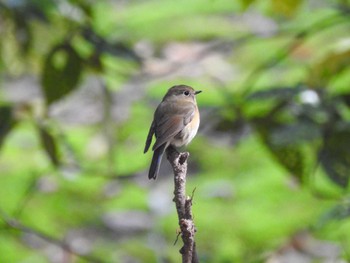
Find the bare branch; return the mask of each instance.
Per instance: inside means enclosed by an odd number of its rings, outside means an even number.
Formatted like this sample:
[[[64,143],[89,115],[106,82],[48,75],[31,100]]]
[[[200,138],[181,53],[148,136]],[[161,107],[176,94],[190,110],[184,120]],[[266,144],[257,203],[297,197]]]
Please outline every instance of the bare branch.
[[[174,182],[175,186],[174,191],[174,197],[173,201],[175,202],[179,221],[179,225],[181,230],[181,236],[184,244],[180,251],[182,255],[182,263],[198,263],[199,261],[197,255],[195,241],[194,237],[196,232],[191,209],[194,190],[191,197],[186,197],[186,184],[187,164],[187,160],[189,156],[189,152],[180,153],[175,150],[172,146],[167,149],[167,157],[173,169],[174,175]]]

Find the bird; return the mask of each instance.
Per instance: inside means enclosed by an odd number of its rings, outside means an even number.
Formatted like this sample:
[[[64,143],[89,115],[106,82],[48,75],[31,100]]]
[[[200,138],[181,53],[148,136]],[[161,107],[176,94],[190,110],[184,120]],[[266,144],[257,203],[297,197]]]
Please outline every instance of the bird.
[[[154,115],[145,144],[144,153],[147,152],[152,142],[153,135],[155,135],[156,140],[152,148],[153,152],[154,152],[149,170],[148,177],[150,179],[156,179],[158,175],[160,166],[164,152],[170,146],[176,147],[181,147],[190,143],[197,133],[200,122],[200,116],[195,96],[203,91],[195,91],[192,87],[182,84],[180,85],[175,85],[169,89],[156,109]]]

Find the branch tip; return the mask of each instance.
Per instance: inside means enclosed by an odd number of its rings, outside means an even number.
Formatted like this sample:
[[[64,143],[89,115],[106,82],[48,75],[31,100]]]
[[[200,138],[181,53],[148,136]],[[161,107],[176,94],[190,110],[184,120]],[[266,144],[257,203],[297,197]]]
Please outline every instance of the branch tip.
[[[185,153],[181,153],[179,156],[179,164],[182,165],[186,162],[189,156],[189,153],[187,152],[183,152]]]

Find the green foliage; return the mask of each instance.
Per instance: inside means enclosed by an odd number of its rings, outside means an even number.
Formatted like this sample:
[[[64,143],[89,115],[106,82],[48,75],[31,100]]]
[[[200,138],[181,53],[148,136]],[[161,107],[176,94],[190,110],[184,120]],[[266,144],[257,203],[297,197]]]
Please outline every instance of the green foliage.
[[[10,106],[0,106],[0,120],[1,118],[0,127],[0,148],[6,136],[10,131],[14,123],[13,112],[13,108]]]
[[[39,128],[39,133],[41,142],[43,146],[43,147],[54,166],[58,167],[60,163],[59,157],[58,155],[56,142],[54,138],[44,126],[40,125],[39,124],[38,130]]]
[[[164,43],[171,39],[183,40],[194,39],[204,40],[213,39],[216,37],[227,38],[232,38],[234,33],[239,32],[239,27],[231,26],[233,25],[220,19],[221,15],[229,14],[238,9],[238,5],[234,2],[225,0],[219,1],[207,1],[205,5],[201,0],[195,0],[190,2],[182,0],[177,2],[166,1],[168,2],[150,1],[139,3],[132,3],[126,12],[118,11],[118,23],[121,29],[120,33],[127,38],[133,40],[141,39],[146,37],[158,43]],[[207,27],[202,27],[204,22]],[[153,12],[156,6],[157,12]]]
[[[335,77],[336,77],[348,68],[350,63],[350,47],[344,51],[339,52],[335,53],[330,53],[319,62],[311,68],[307,82],[312,87],[325,87],[329,86],[330,81]]]
[[[264,1],[268,3],[268,8],[274,15],[278,15],[286,17],[291,17],[295,15],[304,1],[302,0],[289,0],[285,1],[275,0],[272,0],[268,1]],[[254,3],[256,3],[254,4],[265,2],[260,0],[242,0],[240,1],[244,9],[246,9]]]
[[[172,190],[167,191],[169,177],[149,183],[140,178],[148,167],[150,155],[141,155],[154,107],[164,94],[164,89],[174,82],[185,83],[204,91],[198,100],[202,114],[202,132],[190,145],[190,174],[187,191],[196,188],[193,207],[197,231],[196,240],[202,262],[266,262],[266,254],[284,247],[292,235],[302,229],[310,229],[316,237],[335,241],[342,250],[342,255],[345,259],[350,241],[349,211],[350,145],[350,74],[349,15],[350,5],[348,1],[323,1],[318,8],[306,0],[290,1],[271,0],[211,1],[131,1],[121,2],[76,0],[60,1],[6,1],[0,2],[0,68],[4,83],[21,75],[36,75],[44,101],[9,99],[1,89],[0,98],[0,186],[0,256],[7,262],[48,262],[51,253],[26,240],[26,230],[31,229],[37,237],[46,232],[46,244],[55,244],[67,251],[66,239],[76,231],[94,233],[81,238],[89,243],[87,252],[71,251],[80,263],[91,256],[110,262],[138,261],[143,262],[178,262],[180,245],[172,246],[176,236],[177,219],[174,208],[169,214],[158,214],[157,206],[167,199],[171,204]],[[153,226],[146,232],[124,235],[105,226],[103,216],[108,212],[123,212],[135,209],[150,216]],[[68,102],[75,95],[73,114],[102,99],[98,121],[70,123],[55,117],[55,107]],[[192,58],[192,49],[179,52],[187,64],[185,76],[178,73],[183,61],[172,61],[168,76],[157,73],[167,58],[168,44],[174,42],[204,44],[209,47]],[[81,87],[92,76],[97,78],[103,94],[95,96],[85,104],[79,94]],[[225,79],[230,73],[217,63],[216,51],[231,66],[232,75]],[[6,221],[7,216],[29,228],[23,229]],[[134,52],[144,42],[150,44],[150,50]],[[272,29],[260,28],[259,22],[272,23]],[[222,74],[211,76],[208,67]],[[162,200],[153,200],[153,195]]]
[[[42,81],[42,85],[45,97],[48,104],[50,104],[62,98],[76,88],[79,82],[81,76],[82,68],[82,61],[80,57],[74,49],[69,45],[60,45],[55,47],[49,52],[43,65]]]
[[[346,96],[333,96],[327,93],[327,90],[315,89],[309,89],[301,87],[289,88],[272,89],[255,93],[251,95],[251,99],[259,101],[271,97],[275,98],[269,110],[262,116],[255,117],[251,116],[253,122],[264,141],[271,151],[279,160],[284,165],[295,175],[300,178],[303,174],[305,164],[303,163],[307,158],[302,150],[307,145],[313,149],[314,157],[317,157],[317,162],[320,162],[331,179],[340,186],[347,187],[349,176],[347,172],[350,164],[346,153],[348,146],[348,122],[346,112],[341,110],[342,106],[346,108]],[[311,104],[302,99],[303,94],[314,97],[315,101]]]

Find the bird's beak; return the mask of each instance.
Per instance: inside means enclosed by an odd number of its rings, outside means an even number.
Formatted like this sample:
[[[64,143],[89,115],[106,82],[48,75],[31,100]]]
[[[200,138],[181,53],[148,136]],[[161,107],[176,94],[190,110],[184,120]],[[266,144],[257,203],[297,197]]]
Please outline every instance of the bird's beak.
[[[195,95],[196,95],[202,92],[203,91],[195,91]]]

